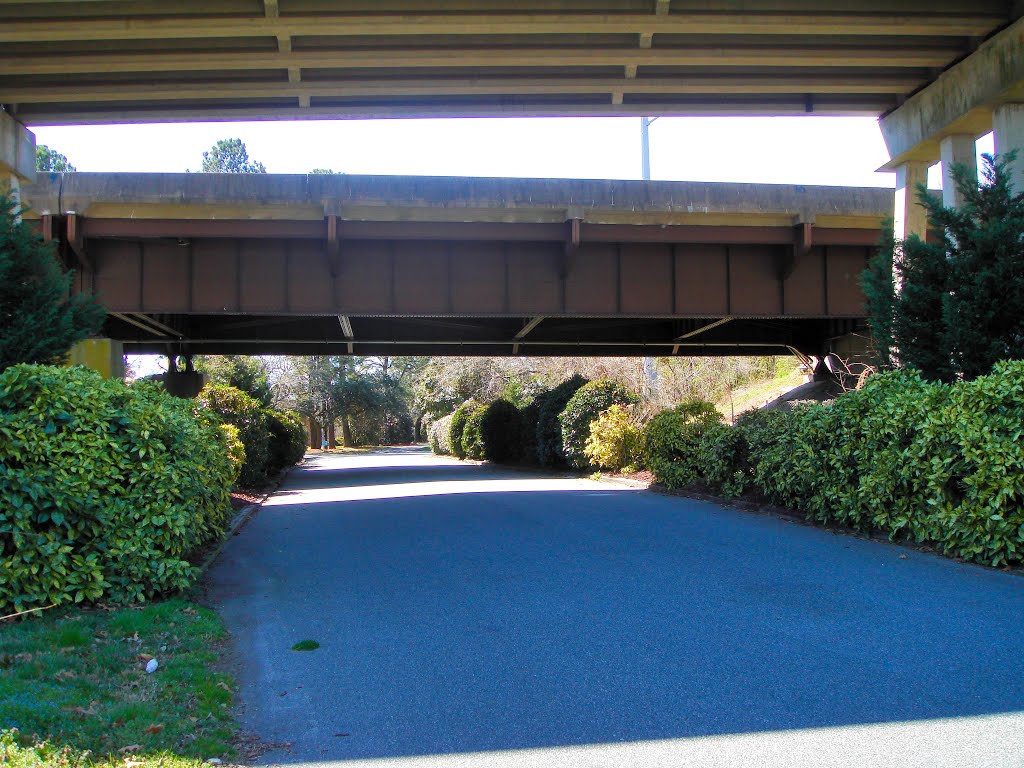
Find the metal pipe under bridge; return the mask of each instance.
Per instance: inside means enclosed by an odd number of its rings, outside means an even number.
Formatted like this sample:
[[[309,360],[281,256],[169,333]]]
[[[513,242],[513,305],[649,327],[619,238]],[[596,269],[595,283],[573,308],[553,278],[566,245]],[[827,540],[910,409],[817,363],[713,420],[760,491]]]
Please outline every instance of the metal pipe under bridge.
[[[629,356],[823,354],[834,340],[864,331],[866,310],[858,279],[880,238],[882,224],[892,207],[889,189],[681,182],[323,175],[136,174],[40,174],[22,193],[45,237],[58,240],[61,256],[75,271],[75,291],[94,291],[110,312],[105,332],[132,353],[207,354],[625,355]]]

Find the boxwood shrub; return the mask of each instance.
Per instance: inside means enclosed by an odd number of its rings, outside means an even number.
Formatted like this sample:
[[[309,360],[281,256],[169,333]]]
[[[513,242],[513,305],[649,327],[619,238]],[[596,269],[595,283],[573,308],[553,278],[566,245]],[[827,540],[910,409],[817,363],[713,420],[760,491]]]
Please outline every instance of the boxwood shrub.
[[[452,414],[449,424],[449,442],[452,454],[456,456],[460,459],[466,458],[466,454],[463,439],[463,435],[470,413],[481,405],[478,401],[471,399],[461,404]]]
[[[536,431],[537,461],[540,466],[554,467],[564,465],[565,461],[562,443],[562,428],[559,417],[568,402],[576,392],[589,381],[578,373],[537,398],[538,403],[538,411]]]
[[[269,448],[268,471],[274,473],[294,465],[303,459],[308,444],[309,436],[301,416],[295,412],[265,409],[269,433]]]
[[[484,459],[486,452],[483,431],[483,422],[488,406],[474,401],[472,406],[466,412],[465,425],[462,434],[462,452],[465,458],[480,460]]]
[[[510,401],[498,399],[487,406],[481,421],[481,435],[483,439],[485,459],[496,462],[511,462],[520,459],[522,445],[521,429],[522,417],[520,412]]]
[[[9,609],[91,600],[128,604],[188,586],[195,573],[187,558],[222,533],[230,514],[229,495],[233,471],[227,453],[227,433],[191,401],[174,398],[157,385],[142,383],[130,386],[83,368],[17,365],[0,373],[0,575],[0,606]]]
[[[577,390],[567,402],[565,407],[558,417],[562,436],[562,447],[566,460],[572,468],[582,469],[592,465],[585,451],[586,442],[590,434],[591,423],[597,419],[601,412],[614,405],[634,405],[638,400],[637,396],[618,383],[608,379],[600,379],[588,383]]]
[[[520,460],[527,464],[534,465],[538,464],[538,446],[537,439],[540,410],[544,398],[551,390],[540,390],[532,400],[520,409]]]

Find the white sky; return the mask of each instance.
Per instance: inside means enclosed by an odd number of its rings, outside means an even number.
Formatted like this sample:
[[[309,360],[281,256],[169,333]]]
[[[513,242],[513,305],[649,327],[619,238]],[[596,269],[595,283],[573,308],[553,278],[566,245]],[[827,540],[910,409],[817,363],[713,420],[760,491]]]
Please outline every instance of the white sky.
[[[269,173],[305,173],[317,167],[352,174],[504,176],[635,179],[640,177],[640,118],[465,119],[212,123],[46,127],[33,128],[38,142],[66,155],[80,171],[180,172],[200,169],[202,156],[220,138],[242,138],[252,159],[264,162]],[[874,173],[888,158],[875,118],[807,117],[765,118],[660,118],[650,127],[652,179],[864,186],[894,186],[894,175]],[[979,141],[979,151],[992,152],[990,135]],[[932,168],[931,186],[940,186],[937,168]]]

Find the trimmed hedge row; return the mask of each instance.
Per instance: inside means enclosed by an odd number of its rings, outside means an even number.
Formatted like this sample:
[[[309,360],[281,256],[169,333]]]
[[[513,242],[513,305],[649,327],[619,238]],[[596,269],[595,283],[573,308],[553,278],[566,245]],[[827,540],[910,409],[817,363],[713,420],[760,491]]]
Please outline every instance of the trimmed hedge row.
[[[591,423],[612,404],[636,404],[637,397],[618,384],[609,380],[590,382],[577,374],[553,388],[539,392],[530,403],[520,409],[507,400],[499,399],[485,406],[474,400],[466,401],[450,415],[431,426],[429,440],[432,451],[439,454],[452,454],[460,458],[483,459],[500,462],[520,461],[543,466],[562,466],[568,463],[581,468],[591,464],[585,449],[590,433]]]
[[[17,364],[0,374],[0,574],[0,604],[5,610],[88,600],[127,604],[186,587],[195,575],[188,557],[223,532],[230,512],[229,491],[236,473],[228,452],[240,459],[237,442],[232,448],[230,433],[193,402],[169,396],[158,384],[140,383],[130,386],[81,367],[67,369]]]

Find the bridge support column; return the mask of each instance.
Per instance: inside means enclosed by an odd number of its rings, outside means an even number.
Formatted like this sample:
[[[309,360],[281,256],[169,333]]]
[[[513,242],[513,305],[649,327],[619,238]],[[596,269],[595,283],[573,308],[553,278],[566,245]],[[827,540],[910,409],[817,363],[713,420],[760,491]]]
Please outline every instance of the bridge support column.
[[[971,172],[972,178],[977,178],[977,153],[976,142],[973,134],[953,134],[942,139],[940,145],[940,152],[942,171],[943,205],[948,208],[959,208],[963,202],[963,198],[956,186],[952,172],[952,165],[959,165],[966,166]]]
[[[1014,150],[1018,153],[1017,159],[1011,167],[1012,175],[1012,189],[1014,193],[1024,193],[1024,103],[1012,103],[999,106],[993,111],[993,128],[996,154],[1002,154]]]
[[[105,378],[116,378],[123,379],[125,374],[123,344],[119,341],[107,338],[88,339],[78,343],[69,351],[68,365],[82,365],[98,372]]]
[[[894,220],[896,239],[904,240],[913,233],[924,240],[927,230],[927,212],[918,201],[918,184],[927,184],[929,163],[922,161],[909,161],[897,167]]]
[[[185,399],[191,399],[196,397],[209,380],[208,375],[195,371],[191,356],[186,355],[181,357],[184,361],[184,370],[179,369],[178,365],[179,355],[168,355],[168,369],[162,378],[164,387],[169,394]]]
[[[12,193],[13,197],[20,200],[20,187],[22,182],[31,182],[35,180],[35,155],[36,143],[34,134],[12,118],[9,114],[0,111],[0,191]]]

